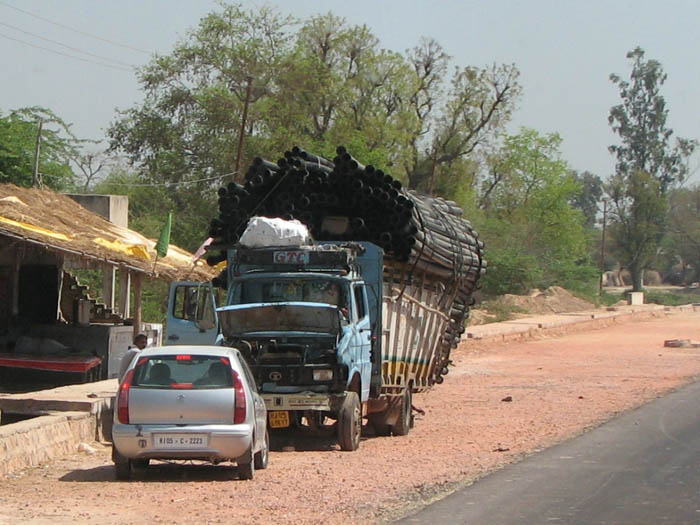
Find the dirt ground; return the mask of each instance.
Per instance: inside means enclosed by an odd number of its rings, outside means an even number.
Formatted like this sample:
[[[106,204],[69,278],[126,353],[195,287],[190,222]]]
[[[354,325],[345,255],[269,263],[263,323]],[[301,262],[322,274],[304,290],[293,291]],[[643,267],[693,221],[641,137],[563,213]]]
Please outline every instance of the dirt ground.
[[[407,437],[364,437],[359,452],[341,452],[331,440],[317,439],[292,451],[282,451],[278,438],[276,451],[271,453],[269,470],[256,472],[254,481],[237,481],[235,467],[158,464],[134,482],[115,482],[108,445],[92,444],[96,453],[78,452],[53,463],[14,474],[0,483],[0,523],[167,523],[334,524],[383,522],[404,514],[499,467],[596,426],[623,411],[636,407],[696,378],[700,373],[700,348],[664,348],[664,339],[700,339],[700,311],[665,314],[660,312],[654,319],[620,321],[606,328],[526,342],[508,343],[466,342],[452,354],[455,364],[445,382],[428,393],[414,396],[414,405],[426,412],[416,417],[415,427]]]

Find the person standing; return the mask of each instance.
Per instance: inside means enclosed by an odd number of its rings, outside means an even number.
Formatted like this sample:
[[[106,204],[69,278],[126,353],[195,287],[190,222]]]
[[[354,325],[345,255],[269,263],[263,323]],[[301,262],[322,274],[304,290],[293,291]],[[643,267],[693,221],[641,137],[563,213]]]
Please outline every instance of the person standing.
[[[130,346],[126,353],[122,358],[120,365],[119,382],[121,382],[125,373],[134,357],[146,347],[148,343],[148,339],[145,333],[139,333],[134,337],[132,346]]]

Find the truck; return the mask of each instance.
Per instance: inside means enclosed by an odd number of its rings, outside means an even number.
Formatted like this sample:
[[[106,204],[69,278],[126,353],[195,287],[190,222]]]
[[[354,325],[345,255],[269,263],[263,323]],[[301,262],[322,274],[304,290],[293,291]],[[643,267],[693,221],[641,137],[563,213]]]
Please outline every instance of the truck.
[[[404,256],[397,257],[397,233],[380,232],[373,240],[358,240],[352,226],[359,224],[358,218],[337,215],[340,206],[319,208],[320,220],[300,213],[314,234],[294,242],[282,237],[251,245],[244,242],[246,228],[237,227],[235,235],[223,234],[208,249],[220,253],[216,260],[227,267],[213,284],[178,282],[171,286],[167,323],[166,344],[191,344],[211,342],[236,347],[246,359],[267,407],[269,428],[304,427],[334,431],[341,450],[357,450],[365,418],[377,435],[407,435],[413,424],[413,396],[442,382],[450,367],[449,352],[457,345],[477,281],[485,266],[481,242],[451,202],[401,191],[404,200],[411,201],[411,216],[419,218],[420,228],[397,225],[418,241],[399,240]],[[264,217],[246,217],[248,229],[255,221],[290,223],[268,206]],[[253,192],[229,186],[228,194],[246,191],[248,201],[259,201]],[[215,299],[216,284],[226,292],[224,301]],[[361,225],[367,232],[372,223],[363,219]],[[319,200],[312,191],[301,197]],[[309,165],[295,167],[310,172]],[[260,185],[268,198],[272,192]],[[272,163],[257,163],[267,169]]]

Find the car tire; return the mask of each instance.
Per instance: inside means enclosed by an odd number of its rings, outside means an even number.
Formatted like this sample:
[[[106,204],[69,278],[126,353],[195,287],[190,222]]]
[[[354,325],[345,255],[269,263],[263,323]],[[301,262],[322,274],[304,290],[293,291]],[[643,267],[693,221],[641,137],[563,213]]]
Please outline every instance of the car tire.
[[[269,460],[269,432],[266,430],[262,449],[254,455],[254,468],[258,470],[263,470],[267,468]]]
[[[399,417],[396,422],[392,427],[393,434],[397,436],[403,436],[408,434],[412,425],[412,396],[411,385],[408,385],[405,389],[401,401]]]
[[[115,478],[118,480],[130,480],[132,476],[131,462],[127,459],[126,461],[114,462],[115,474]]]
[[[251,447],[245,455],[240,457],[237,461],[238,469],[238,473],[239,479],[244,480],[251,480],[254,478],[255,466],[254,455],[252,452],[252,443]]]
[[[338,440],[341,450],[346,451],[353,451],[359,448],[360,439],[362,428],[362,420],[361,407],[358,394],[352,391],[347,393],[340,411],[338,419]]]
[[[130,460],[119,453],[113,445],[112,452],[112,459],[114,464],[115,472],[115,478],[118,480],[127,480],[131,479],[132,475],[132,464]]]

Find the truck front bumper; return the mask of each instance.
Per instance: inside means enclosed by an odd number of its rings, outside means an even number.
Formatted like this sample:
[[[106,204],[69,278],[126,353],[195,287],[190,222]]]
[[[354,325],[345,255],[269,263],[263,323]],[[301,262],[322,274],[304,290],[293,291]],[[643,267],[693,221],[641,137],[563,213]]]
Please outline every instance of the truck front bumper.
[[[266,393],[261,395],[264,400],[268,411],[289,410],[336,411],[342,404],[345,393],[336,394],[305,392],[300,392],[298,393]]]

